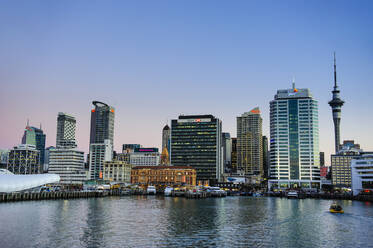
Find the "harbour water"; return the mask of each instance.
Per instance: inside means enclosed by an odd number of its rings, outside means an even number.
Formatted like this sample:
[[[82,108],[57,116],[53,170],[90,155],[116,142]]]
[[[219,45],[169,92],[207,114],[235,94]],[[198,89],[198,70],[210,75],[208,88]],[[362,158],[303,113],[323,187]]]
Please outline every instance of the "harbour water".
[[[7,203],[0,204],[0,235],[2,248],[15,247],[172,247],[373,247],[373,204],[355,201],[340,201],[346,214],[330,214],[328,209],[332,201],[311,199],[293,200],[282,198],[258,197],[234,197],[201,199],[167,198],[156,196],[130,196],[66,200],[30,201]]]

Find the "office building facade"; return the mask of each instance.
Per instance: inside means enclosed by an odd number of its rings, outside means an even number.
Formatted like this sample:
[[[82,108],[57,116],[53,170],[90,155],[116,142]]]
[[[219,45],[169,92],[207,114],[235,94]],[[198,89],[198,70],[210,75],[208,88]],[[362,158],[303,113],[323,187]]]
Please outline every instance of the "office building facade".
[[[175,166],[191,166],[197,170],[197,180],[211,183],[222,180],[223,167],[221,143],[222,135],[222,124],[220,120],[211,115],[182,115],[177,119],[171,121],[171,164]]]
[[[166,124],[162,131],[162,153],[165,148],[166,148],[168,153],[170,153],[170,143],[171,131],[169,126],[167,125]]]
[[[64,148],[58,147],[60,148],[53,148],[49,150],[49,166],[48,173],[54,174],[58,174],[60,177],[60,184],[83,184],[87,180],[86,175],[84,168],[84,152],[77,150],[73,148]]]
[[[339,150],[337,154],[331,155],[331,161],[332,181],[332,185],[336,188],[351,188],[351,161],[354,159],[359,159],[364,152],[360,149],[360,145],[351,140],[343,141],[343,145],[341,145]]]
[[[232,168],[232,173],[236,173],[237,171],[237,138],[231,138],[232,146],[231,160]]]
[[[111,161],[113,154],[114,122],[115,112],[114,108],[110,106],[105,103],[97,101],[92,101],[95,108],[91,110],[91,118],[90,141],[90,152],[89,171],[90,179],[95,180],[102,179],[104,161]]]
[[[76,128],[76,118],[66,113],[60,112],[58,113],[57,122],[56,147],[59,148],[75,148],[76,146],[75,134]]]
[[[7,166],[7,170],[15,174],[38,174],[42,172],[40,166],[40,151],[36,149],[35,145],[26,144],[22,144],[10,150],[8,160]]]
[[[113,182],[124,183],[130,183],[131,181],[131,171],[133,166],[130,164],[123,161],[114,160],[112,161],[108,161],[104,162],[103,173],[103,178],[104,180],[108,180]]]
[[[270,178],[268,188],[293,188],[297,187],[306,188],[320,188],[319,143],[318,110],[318,103],[312,96],[309,89],[296,89],[293,82],[293,89],[279,90],[270,104]]]
[[[237,118],[237,166],[239,171],[242,171],[245,176],[263,176],[263,155],[262,132],[262,120],[259,108],[255,108],[250,111],[243,114]]]
[[[166,186],[166,185],[175,187],[180,186],[196,186],[196,169],[190,166],[137,166],[132,168],[131,173],[131,183],[135,184],[146,185],[153,185]]]
[[[224,172],[227,173],[231,172],[232,170],[232,141],[230,135],[230,133],[222,133],[222,150],[223,162]]]
[[[351,167],[352,187],[352,191],[354,196],[355,196],[361,193],[367,193],[372,194],[373,192],[373,154],[367,154],[357,159],[353,159],[351,162]]]
[[[32,145],[36,147],[40,154],[39,157],[39,161],[40,165],[44,165],[44,156],[45,148],[46,136],[41,128],[42,127],[38,128],[27,125],[24,132],[21,143],[24,144]],[[40,171],[41,174],[44,171]],[[43,169],[43,166],[40,168]]]

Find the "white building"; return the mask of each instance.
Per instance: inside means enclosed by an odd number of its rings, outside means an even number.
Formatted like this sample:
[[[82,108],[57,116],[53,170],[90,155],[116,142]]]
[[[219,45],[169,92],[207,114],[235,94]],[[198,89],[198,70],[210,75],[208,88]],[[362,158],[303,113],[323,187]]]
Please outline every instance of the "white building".
[[[48,173],[57,174],[59,175],[61,179],[60,184],[82,184],[86,179],[87,181],[86,174],[84,168],[84,152],[69,148],[63,149],[65,148],[60,148],[56,149],[49,149],[49,168]]]
[[[41,186],[41,185],[59,182],[60,178],[57,174],[45,174],[23,175],[15,175],[9,171],[4,169],[0,169],[0,193],[8,193],[26,190]]]
[[[125,162],[116,160],[117,161],[110,161],[104,162],[103,177],[104,180],[109,180],[115,182],[130,183],[131,181],[131,173],[132,165]]]
[[[358,195],[361,191],[366,190],[373,191],[373,154],[369,154],[371,155],[364,155],[360,158],[351,160],[351,169],[352,187],[353,195]]]
[[[129,163],[133,165],[134,166],[158,166],[160,163],[160,155],[157,148],[136,148],[134,152],[130,154],[129,160],[130,159]]]
[[[113,152],[113,148],[111,143],[108,139],[103,143],[94,143],[90,144],[90,148],[89,165],[90,165],[89,170],[90,179],[103,179],[103,166],[105,161],[110,161],[112,160]]]
[[[278,90],[274,99],[270,103],[270,168],[269,170],[271,179],[267,187],[282,188],[298,187],[307,188],[316,188],[320,187],[319,142],[318,113],[318,103],[312,96],[309,89],[296,89],[294,83],[292,89]]]

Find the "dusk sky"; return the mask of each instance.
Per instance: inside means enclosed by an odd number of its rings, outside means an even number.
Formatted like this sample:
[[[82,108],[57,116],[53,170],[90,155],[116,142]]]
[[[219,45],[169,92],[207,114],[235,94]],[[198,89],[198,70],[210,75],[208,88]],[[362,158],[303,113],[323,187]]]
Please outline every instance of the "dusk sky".
[[[223,132],[230,132],[236,138],[236,117],[257,106],[261,109],[263,120],[263,134],[269,135],[269,104],[278,89],[289,89],[294,75],[297,88],[309,88],[319,103],[320,151],[325,151],[327,160],[334,149],[334,135],[331,109],[328,104],[333,84],[333,51],[337,53],[337,68],[342,100],[346,101],[342,109],[341,140],[354,139],[365,150],[373,150],[373,96],[373,1],[300,1],[0,1],[0,114],[1,118],[0,149],[9,149],[20,143],[27,120],[35,127],[41,125],[47,136],[47,147],[56,143],[56,121],[58,112],[65,112],[77,117],[77,140],[79,149],[88,152],[90,117],[93,99],[102,101],[116,108],[114,141],[116,150],[120,152],[122,143],[138,143],[144,146],[161,147],[161,132],[164,125],[171,119],[177,118],[179,114],[212,114],[223,120]]]

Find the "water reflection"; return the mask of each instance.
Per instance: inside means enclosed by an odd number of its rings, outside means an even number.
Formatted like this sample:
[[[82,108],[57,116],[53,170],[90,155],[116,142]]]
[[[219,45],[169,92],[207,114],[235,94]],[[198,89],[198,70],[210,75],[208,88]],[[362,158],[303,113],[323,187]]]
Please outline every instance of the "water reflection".
[[[346,211],[344,215],[331,214],[328,210],[331,201],[310,199],[294,200],[271,198],[234,197],[203,199],[165,198],[156,196],[134,196],[130,197],[109,197],[105,198],[49,201],[23,202],[0,204],[0,236],[2,240],[1,247],[166,247],[327,247],[367,247],[373,243],[373,206],[362,202],[340,201]]]

